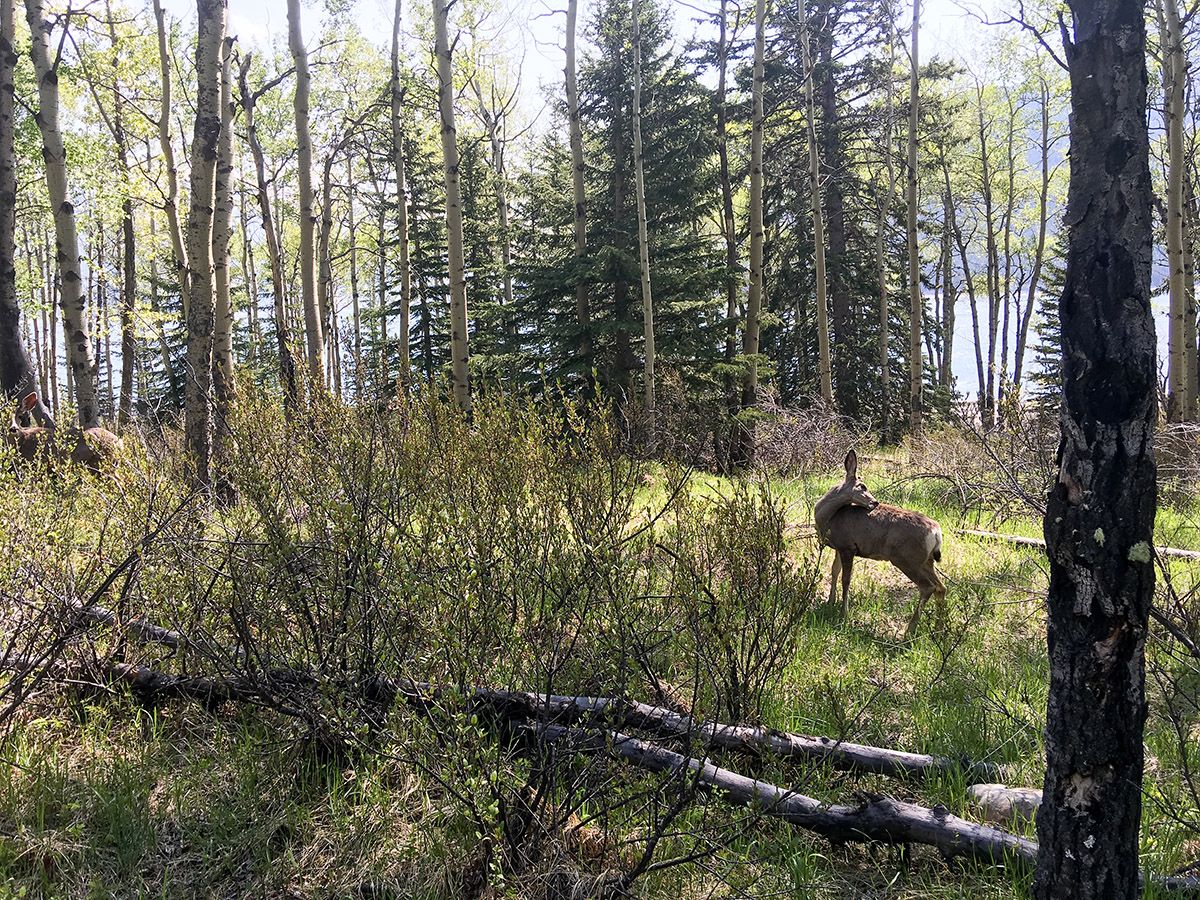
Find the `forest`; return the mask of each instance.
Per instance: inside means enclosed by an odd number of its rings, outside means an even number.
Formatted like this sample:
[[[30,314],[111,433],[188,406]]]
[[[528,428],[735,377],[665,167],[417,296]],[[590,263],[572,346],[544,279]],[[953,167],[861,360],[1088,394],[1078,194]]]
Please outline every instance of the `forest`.
[[[0,462],[0,897],[540,898],[709,897],[1132,898],[1200,895],[1200,369],[1195,256],[1200,239],[1199,82],[1190,67],[1198,7],[1171,0],[1000,0],[993,6],[914,0],[393,0],[0,0],[0,393],[9,422]]]

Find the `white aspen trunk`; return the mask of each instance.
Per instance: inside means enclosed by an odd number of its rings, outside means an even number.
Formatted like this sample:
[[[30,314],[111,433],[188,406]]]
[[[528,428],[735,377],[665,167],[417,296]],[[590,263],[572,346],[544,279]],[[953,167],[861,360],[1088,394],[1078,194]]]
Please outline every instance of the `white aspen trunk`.
[[[826,274],[825,233],[820,182],[820,168],[815,113],[812,58],[810,53],[808,25],[803,0],[797,0],[797,11],[801,27],[801,44],[803,56],[811,207],[813,227],[816,311],[817,323],[819,389],[824,402],[832,408],[833,402],[828,312],[828,288]]]
[[[323,337],[326,343],[325,354],[328,382],[333,385],[333,362],[334,350],[332,296],[332,265],[330,254],[333,224],[332,205],[332,169],[336,148],[326,158],[322,166],[320,223],[317,235],[317,305],[320,313]]]
[[[150,262],[150,308],[155,317],[154,325],[158,342],[161,361],[173,397],[178,397],[180,392],[175,369],[170,356],[170,346],[161,320],[158,316],[160,306],[158,294],[158,285],[159,281],[157,259],[157,255],[151,255]],[[149,217],[150,245],[155,246],[156,226],[156,219],[153,211]]]
[[[724,361],[728,367],[732,365],[737,353],[738,298],[741,279],[737,273],[739,259],[728,143],[728,110],[727,87],[730,47],[728,12],[729,0],[720,0],[717,56],[718,78],[716,105],[717,145],[722,197],[722,232],[725,244],[725,275],[726,311]],[[736,415],[738,403],[735,381],[730,373],[724,376],[725,402],[729,416]],[[722,465],[728,465],[729,459],[721,459]]]
[[[178,174],[170,128],[170,117],[173,106],[172,97],[171,60],[164,12],[160,0],[153,0],[153,9],[156,20],[160,68],[160,80],[161,100],[157,125],[167,184],[163,199],[163,207],[167,218],[168,230],[173,253],[174,271],[180,287],[183,316],[186,321],[189,306],[186,281],[187,260],[178,208]]]
[[[59,126],[58,74],[51,61],[49,46],[50,25],[45,20],[43,0],[26,0],[25,7],[32,40],[32,56],[38,84],[39,108],[36,118],[41,133],[48,191],[54,222],[59,286],[67,353],[67,367],[73,384],[80,425],[84,428],[98,427],[99,417],[95,364],[84,320],[85,299],[80,269],[79,241],[74,207],[68,196],[65,149]]]
[[[1193,416],[1194,399],[1190,395],[1191,375],[1188,371],[1186,351],[1183,202],[1183,182],[1186,163],[1184,150],[1185,82],[1186,60],[1183,53],[1183,40],[1177,0],[1160,0],[1159,16],[1162,48],[1167,136],[1166,243],[1168,270],[1169,316],[1168,323],[1168,386],[1167,419],[1172,422],[1190,420]]]
[[[590,293],[588,284],[582,270],[587,253],[587,212],[582,131],[580,117],[576,62],[576,24],[579,0],[568,0],[565,39],[565,84],[569,122],[569,141],[572,161],[573,217],[576,275],[576,317],[579,330],[579,355],[585,381],[589,391],[593,389],[593,345],[591,331]]]
[[[212,379],[214,328],[214,280],[213,239],[216,172],[222,124],[221,93],[221,54],[225,34],[226,0],[197,0],[197,37],[195,70],[197,74],[196,111],[190,159],[191,176],[187,239],[189,306],[187,321],[187,365],[185,389],[185,438],[193,478],[198,487],[207,488],[211,485],[212,423]]]
[[[249,221],[246,206],[246,195],[244,175],[239,164],[238,182],[243,185],[238,192],[239,217],[241,240],[241,264],[246,285],[250,336],[248,352],[249,361],[257,363],[261,347],[262,338],[259,313],[259,297],[258,280],[253,250],[253,243],[249,236]]]
[[[214,455],[219,461],[225,456],[230,417],[236,398],[234,374],[233,341],[234,310],[231,298],[229,268],[229,244],[231,235],[233,204],[233,135],[234,103],[232,95],[232,38],[226,38],[223,45],[220,73],[220,105],[221,127],[215,183],[215,215],[212,234],[212,251],[214,263],[215,307],[213,370],[215,406],[214,439]]]
[[[890,6],[887,11],[888,49],[889,53],[887,74],[884,137],[882,151],[887,173],[887,193],[879,199],[876,237],[876,260],[879,300],[879,334],[878,357],[881,380],[881,429],[883,440],[888,442],[892,437],[891,414],[891,382],[889,341],[890,337],[890,302],[885,237],[888,212],[894,197],[895,185],[895,171],[893,153],[894,109],[895,29]]]
[[[759,336],[763,289],[764,225],[763,200],[763,144],[764,110],[763,87],[765,72],[766,0],[755,0],[755,37],[752,76],[752,118],[749,209],[750,242],[749,257],[749,288],[742,351],[747,360],[742,389],[742,408],[747,411],[757,405]],[[741,427],[737,457],[739,463],[746,465],[753,463],[755,435],[752,422]]]
[[[655,399],[655,361],[654,316],[649,261],[649,248],[645,192],[643,151],[641,126],[642,78],[641,55],[640,3],[633,0],[632,9],[632,32],[634,91],[632,115],[635,189],[638,225],[639,261],[643,311],[644,341],[644,392],[650,439],[653,444]]]
[[[345,161],[347,183],[350,187],[347,196],[347,213],[349,240],[349,272],[352,308],[353,336],[353,351],[355,399],[362,400],[364,388],[360,299],[359,294],[357,252],[357,226],[354,201],[355,197],[354,185],[353,156],[348,153]]]
[[[285,283],[281,250],[272,210],[266,172],[265,156],[258,136],[254,112],[257,97],[249,90],[248,75],[251,58],[249,53],[242,58],[239,70],[239,90],[245,121],[246,133],[255,168],[257,198],[269,263],[273,292],[277,350],[280,370],[279,375],[284,392],[285,406],[290,415],[299,402],[294,358],[292,354],[286,303]]]
[[[1024,360],[1030,323],[1032,318],[1043,266],[1049,216],[1050,146],[1049,88],[1044,78],[1040,82],[1041,124],[1039,151],[1041,160],[1041,170],[1038,209],[1038,234],[1031,275],[1017,337],[1014,364],[1014,389],[1019,391],[1022,383]]]
[[[922,401],[923,373],[921,340],[923,307],[920,282],[920,266],[917,227],[918,176],[917,171],[917,130],[919,122],[919,67],[918,44],[920,0],[913,0],[910,90],[910,107],[908,145],[907,227],[910,305],[910,341],[909,352],[910,374],[910,432],[919,438],[922,428]]]
[[[449,44],[447,19],[449,7],[444,0],[433,0],[435,47],[437,62],[441,142],[443,152],[449,274],[451,302],[450,317],[451,387],[454,400],[459,409],[469,413],[471,401],[468,367],[469,354],[461,192],[459,181],[459,163],[455,122],[451,49]]]
[[[985,430],[991,430],[996,423],[996,344],[1000,296],[998,254],[995,236],[991,162],[987,142],[987,127],[984,116],[984,87],[978,81],[976,87],[981,171],[981,192],[984,206],[985,244],[985,269],[988,305],[987,345],[985,378],[980,384],[982,419]]]
[[[287,11],[289,34],[289,46],[295,69],[296,83],[293,102],[297,143],[297,156],[300,214],[300,233],[299,262],[309,375],[315,389],[323,383],[323,341],[322,326],[325,312],[318,308],[316,292],[314,199],[312,181],[312,147],[309,122],[310,73],[307,53],[302,36],[300,0],[287,0]]]
[[[1007,195],[1003,221],[1003,240],[1004,272],[1001,299],[1003,307],[1000,348],[1000,369],[998,385],[999,403],[1002,421],[1013,415],[1008,366],[1008,354],[1012,301],[1012,273],[1013,257],[1012,253],[1013,215],[1016,201],[1015,180],[1017,161],[1015,146],[1015,135],[1018,127],[1016,108],[1011,91],[1005,90],[1009,111],[1008,131],[1006,136],[1007,148],[1006,160],[1007,170]]]
[[[505,160],[505,142],[501,132],[506,110],[502,107],[497,110],[485,98],[477,78],[473,78],[471,83],[475,93],[480,118],[483,123],[490,147],[490,166],[495,177],[497,210],[500,238],[497,248],[498,259],[502,282],[502,301],[504,309],[504,332],[511,337],[516,336],[516,324],[512,309],[514,296],[511,260],[510,215],[507,191]]]
[[[400,307],[399,340],[401,390],[406,392],[411,381],[411,361],[409,337],[411,328],[411,272],[407,199],[407,179],[401,116],[403,97],[400,75],[400,39],[402,0],[396,0],[394,13],[391,55],[391,119],[393,162],[397,185],[397,224],[399,247]],[[359,327],[356,321],[356,340],[361,341]],[[362,354],[356,344],[356,353]]]
[[[43,239],[38,245],[38,261],[43,273],[44,292],[49,310],[50,321],[48,358],[47,363],[50,373],[51,404],[54,416],[58,416],[61,413],[58,364],[58,334],[59,330],[58,313],[58,287],[48,252],[43,253],[43,247],[48,248],[49,238],[43,233]]]

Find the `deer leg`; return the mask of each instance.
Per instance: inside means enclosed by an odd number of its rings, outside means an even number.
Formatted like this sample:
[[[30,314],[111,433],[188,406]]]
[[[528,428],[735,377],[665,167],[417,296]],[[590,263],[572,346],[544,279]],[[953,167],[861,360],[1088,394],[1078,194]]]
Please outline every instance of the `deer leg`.
[[[944,626],[946,622],[946,588],[935,570],[931,566],[931,570],[933,583],[933,592],[939,624]]]
[[[915,635],[919,622],[924,604],[926,600],[933,592],[932,588],[925,586],[921,586],[919,598],[915,609],[905,631],[905,639],[909,640]]]
[[[853,566],[854,556],[852,553],[845,551],[840,551],[839,555],[841,563],[842,575],[842,615],[843,619],[848,619],[850,610],[849,594],[849,590]]]
[[[838,551],[834,551],[828,600],[829,605],[834,605],[836,601],[837,582],[842,566],[840,555]]]

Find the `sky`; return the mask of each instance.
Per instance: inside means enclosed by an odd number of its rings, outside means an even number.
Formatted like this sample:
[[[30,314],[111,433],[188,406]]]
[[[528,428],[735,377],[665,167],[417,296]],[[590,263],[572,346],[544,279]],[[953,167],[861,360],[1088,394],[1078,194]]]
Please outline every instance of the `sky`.
[[[533,118],[542,108],[543,89],[561,90],[563,61],[563,37],[565,0],[497,0],[503,12],[493,16],[495,40],[507,48],[520,63],[526,114]],[[923,59],[935,55],[966,60],[962,52],[978,45],[979,26],[956,0],[924,0],[920,41]],[[229,30],[243,42],[260,47],[287,35],[286,0],[229,0]],[[393,5],[389,0],[357,0],[350,5],[349,15],[364,33],[381,46],[390,45]],[[696,33],[694,4],[670,0],[676,19],[675,38],[681,45]],[[306,43],[313,46],[323,24],[329,21],[324,2],[302,3]],[[163,0],[163,6],[173,18],[192,21],[195,15],[194,0]],[[429,15],[426,2],[406,0],[403,14],[407,24],[415,17]],[[580,33],[591,14],[592,2],[582,0],[579,13]],[[901,15],[905,27],[911,14],[906,10]]]

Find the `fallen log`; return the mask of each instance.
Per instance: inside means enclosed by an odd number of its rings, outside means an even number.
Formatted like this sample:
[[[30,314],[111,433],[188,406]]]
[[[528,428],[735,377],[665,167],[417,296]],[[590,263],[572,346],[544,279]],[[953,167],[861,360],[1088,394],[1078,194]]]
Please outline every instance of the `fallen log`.
[[[77,601],[70,601],[67,608],[74,612],[82,619],[108,627],[122,627],[132,636],[142,641],[164,645],[175,651],[188,645],[187,637],[181,632],[159,626],[138,617],[122,620],[112,610],[96,605],[86,605]]]
[[[921,844],[938,848],[944,855],[964,857],[991,864],[1017,863],[1031,868],[1037,864],[1038,844],[1034,840],[953,815],[944,806],[926,807],[880,795],[870,795],[859,805],[829,804],[787,788],[752,778],[695,757],[690,757],[617,731],[599,733],[545,723],[528,729],[549,742],[570,741],[575,749],[606,752],[648,772],[687,772],[730,804],[753,808],[763,815],[778,818],[837,843]],[[1192,895],[1200,894],[1200,878],[1193,876],[1165,876],[1143,873],[1138,878],[1143,884],[1147,878],[1160,889]]]
[[[816,762],[838,770],[898,777],[924,777],[934,773],[964,772],[971,781],[996,780],[1004,770],[997,764],[882,748],[824,737],[813,737],[756,726],[701,722],[692,717],[663,707],[617,698],[538,694],[489,688],[476,688],[470,698],[473,702],[504,711],[510,716],[562,723],[583,721],[603,723],[613,728],[633,728],[651,732],[661,737],[681,739],[694,738],[708,747],[756,755],[770,755],[784,760]],[[432,696],[440,692],[436,686],[412,684],[412,690]]]
[[[688,715],[664,707],[618,698],[537,694],[529,692],[480,687],[473,690],[470,700],[506,712],[509,716],[563,722],[602,721],[610,727],[631,727],[678,739],[697,738],[712,747],[748,754],[775,756],[783,760],[816,762],[838,770],[896,777],[924,777],[932,773],[962,772],[973,782],[998,781],[1004,774],[1003,767],[992,763],[888,749],[819,736],[815,737],[755,726],[701,722]],[[160,676],[146,669],[143,677],[132,682],[127,674],[119,676],[148,701],[156,695],[200,700],[210,705],[249,695],[251,689],[226,680],[207,678],[194,683],[195,676]],[[399,695],[410,703],[443,698],[457,693],[441,686],[379,676],[360,688],[369,700],[391,704],[389,698]],[[186,635],[136,618],[121,623],[134,637],[178,649],[189,644]],[[119,623],[116,614],[102,606],[77,604],[72,607],[82,616],[109,627]],[[312,676],[289,670],[281,681],[289,686],[313,680]],[[271,680],[260,687],[271,687]]]
[[[749,806],[837,842],[875,842],[930,845],[951,856],[958,855],[993,863],[1012,861],[1033,865],[1037,855],[1036,841],[952,815],[943,807],[928,808],[881,795],[870,795],[861,805],[827,804],[802,794],[672,750],[614,730],[571,728],[544,719],[555,712],[580,718],[625,709],[628,723],[650,728],[666,714],[679,721],[692,719],[660,708],[609,698],[577,698],[478,688],[471,696],[512,715],[528,708],[542,715],[528,716],[520,727],[551,742],[571,740],[575,748],[610,752],[640,768],[654,772],[688,771],[730,803]],[[125,684],[142,699],[176,698],[200,702],[210,707],[225,701],[262,699],[264,688],[313,687],[318,680],[288,670],[264,680],[158,673],[145,666],[114,662],[104,670],[114,680]],[[453,694],[452,690],[415,682],[383,680],[382,685],[419,706]],[[1200,894],[1200,878],[1192,876],[1150,876],[1160,889]],[[60,661],[42,669],[55,678],[92,677],[84,666],[70,666]],[[698,726],[696,733],[729,731],[731,726]],[[361,686],[368,696],[381,688],[380,680]],[[836,741],[831,744],[829,760],[836,760]],[[33,670],[35,665],[28,661],[24,669]],[[23,669],[19,660],[13,668]]]
[[[602,724],[608,727],[641,729],[665,738],[697,740],[707,747],[786,760],[814,762],[837,770],[895,777],[925,777],[932,773],[964,772],[971,781],[995,780],[1003,775],[1003,768],[995,764],[870,746],[824,737],[813,737],[756,726],[707,723],[663,707],[618,698],[554,695],[480,687],[463,699],[477,707],[484,707],[513,720]],[[313,675],[285,668],[255,678],[161,673],[143,665],[112,663],[102,672],[79,666],[46,673],[61,680],[107,679],[127,686],[142,703],[168,699],[194,700],[211,708],[225,702],[268,698],[274,694],[314,688],[320,681]],[[362,684],[344,684],[373,704],[389,706],[397,696],[412,706],[460,698],[452,688],[408,680],[377,677]]]
[[[722,798],[735,805],[748,806],[768,816],[776,817],[837,842],[875,841],[893,844],[923,844],[937,847],[946,854],[966,856],[990,863],[1019,862],[1033,865],[1037,854],[1037,842],[987,825],[972,822],[953,815],[943,807],[929,808],[874,794],[857,806],[824,803],[815,798],[714,765],[706,759],[687,756],[618,731],[594,733],[557,725],[539,725],[533,729],[551,743],[570,741],[577,748],[608,752],[636,766],[652,772],[689,772],[704,786],[717,790]]]
[[[1045,543],[1042,539],[979,530],[965,529],[953,529],[958,535],[1001,542],[1045,550]],[[1196,551],[1160,546],[1155,548],[1155,552],[1158,556],[1195,560],[1200,560],[1200,551]]]

